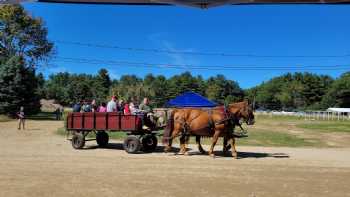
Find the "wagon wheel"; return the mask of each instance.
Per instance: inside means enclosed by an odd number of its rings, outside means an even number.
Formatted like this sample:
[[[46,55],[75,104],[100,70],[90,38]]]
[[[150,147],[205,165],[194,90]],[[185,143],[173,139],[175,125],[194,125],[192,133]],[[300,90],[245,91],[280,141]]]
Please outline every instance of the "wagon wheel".
[[[151,152],[155,150],[157,146],[157,143],[158,141],[156,136],[149,134],[146,135],[142,137],[142,141],[143,151],[147,152]]]
[[[96,140],[97,144],[101,147],[106,147],[108,143],[109,139],[109,135],[104,131],[100,131],[96,133]]]
[[[126,152],[131,153],[136,153],[140,150],[141,146],[140,139],[135,136],[131,135],[127,137],[124,141],[123,147]]]
[[[83,134],[79,133],[75,133],[72,138],[72,145],[74,149],[80,149],[84,147],[85,143],[85,138]]]

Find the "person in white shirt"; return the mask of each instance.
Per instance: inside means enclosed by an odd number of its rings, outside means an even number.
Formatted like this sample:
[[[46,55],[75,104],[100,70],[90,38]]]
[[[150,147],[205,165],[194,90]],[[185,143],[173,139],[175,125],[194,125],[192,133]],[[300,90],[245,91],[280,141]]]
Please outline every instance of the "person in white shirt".
[[[112,97],[111,101],[108,102],[107,107],[107,112],[116,112],[117,110],[117,102],[116,104],[117,99],[116,96],[112,96]]]

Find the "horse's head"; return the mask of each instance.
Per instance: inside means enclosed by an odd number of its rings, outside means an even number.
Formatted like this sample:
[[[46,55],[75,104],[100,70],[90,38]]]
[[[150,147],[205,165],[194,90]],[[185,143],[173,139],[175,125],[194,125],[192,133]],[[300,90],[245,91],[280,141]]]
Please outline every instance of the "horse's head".
[[[229,105],[228,109],[231,114],[237,118],[237,120],[243,119],[246,124],[249,125],[253,125],[255,122],[254,115],[252,107],[248,102],[249,101],[242,101],[244,102],[233,103]]]

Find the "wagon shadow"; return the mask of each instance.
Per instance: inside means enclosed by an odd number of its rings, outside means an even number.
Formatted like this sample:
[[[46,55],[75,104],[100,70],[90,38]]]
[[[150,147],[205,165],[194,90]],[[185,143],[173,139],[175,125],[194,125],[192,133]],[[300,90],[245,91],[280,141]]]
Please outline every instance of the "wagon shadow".
[[[124,152],[123,144],[121,143],[107,143],[109,144],[105,147],[100,147],[97,145],[91,145],[85,146],[84,150],[99,149],[106,149],[123,150]],[[158,153],[164,153],[164,146],[157,146],[155,150],[151,152],[145,152],[141,151],[137,153],[139,154],[143,154]],[[173,147],[173,151],[177,152],[181,149],[178,148],[175,148]]]

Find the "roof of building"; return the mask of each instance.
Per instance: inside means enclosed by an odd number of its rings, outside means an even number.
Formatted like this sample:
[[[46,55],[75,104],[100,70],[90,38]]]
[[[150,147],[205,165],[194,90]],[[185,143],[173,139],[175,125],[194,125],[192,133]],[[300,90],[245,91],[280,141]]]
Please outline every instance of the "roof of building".
[[[350,113],[350,108],[328,108],[327,111],[336,112],[343,112]]]

